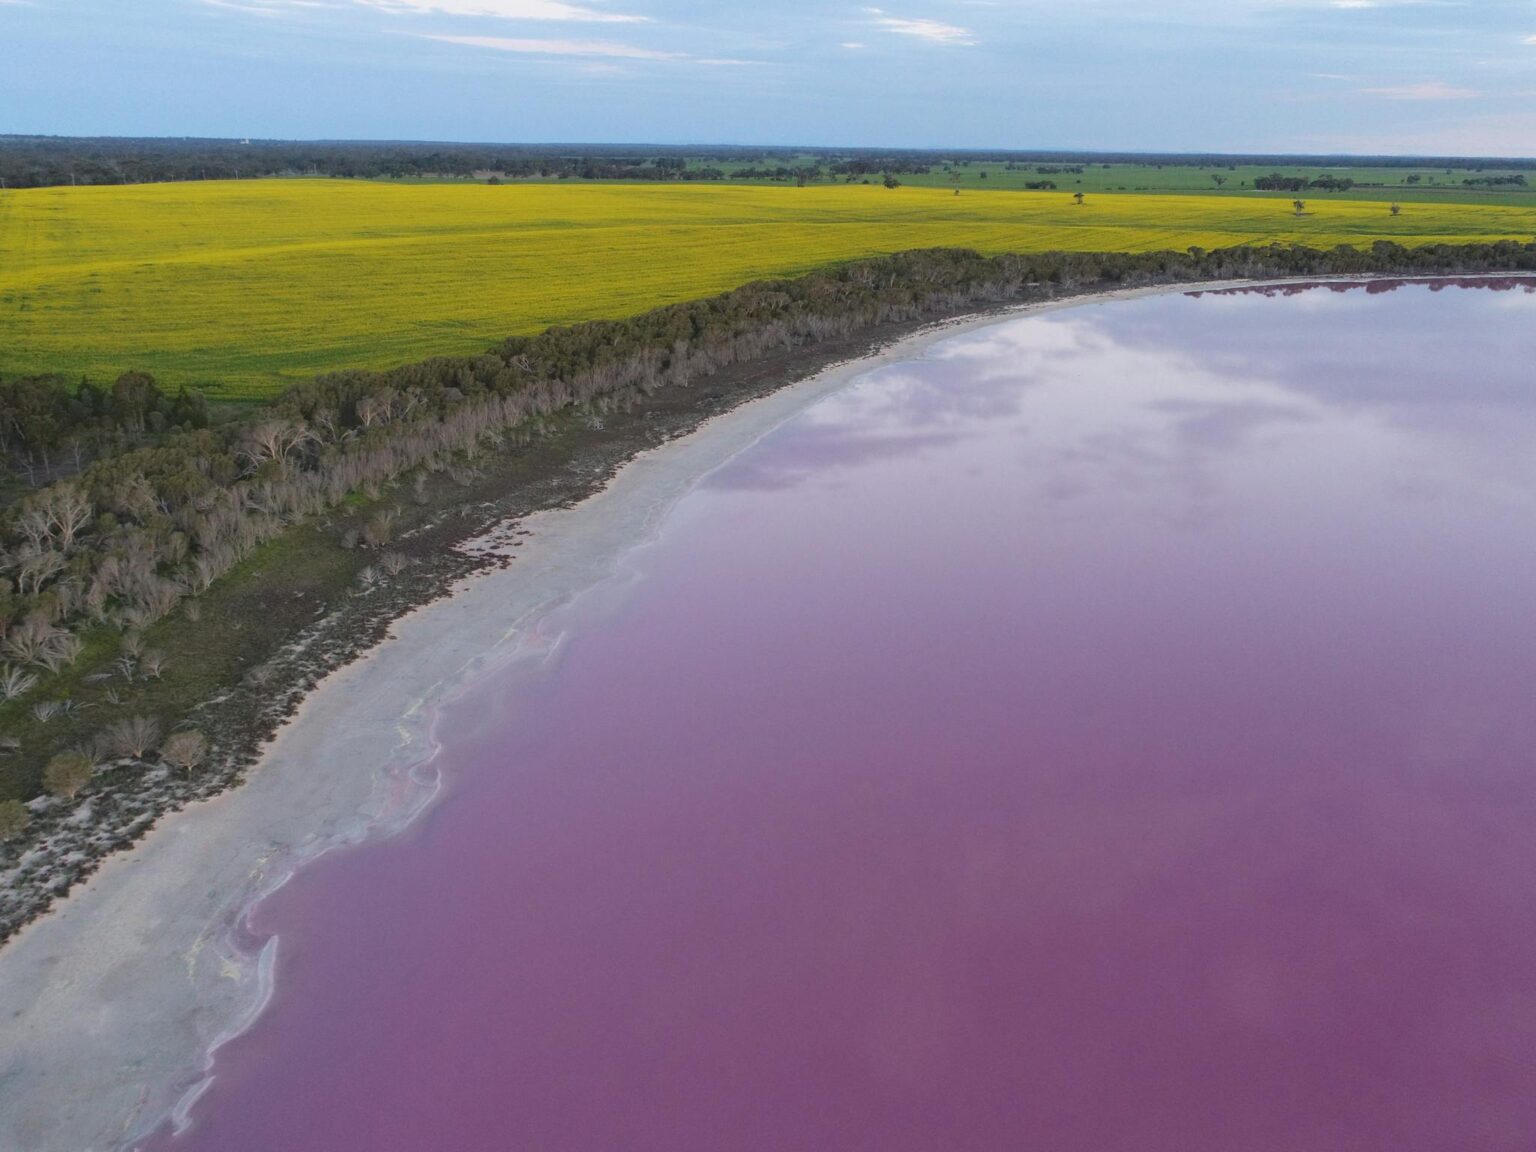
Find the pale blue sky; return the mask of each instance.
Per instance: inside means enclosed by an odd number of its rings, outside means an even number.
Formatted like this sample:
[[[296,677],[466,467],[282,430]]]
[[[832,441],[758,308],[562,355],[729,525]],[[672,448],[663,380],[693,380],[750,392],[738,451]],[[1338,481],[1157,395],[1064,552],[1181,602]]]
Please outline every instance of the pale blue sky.
[[[804,0],[705,3],[686,0],[0,0],[0,132],[527,141],[583,141],[1161,150],[1363,152],[1536,155],[1536,0],[879,0],[880,5]]]

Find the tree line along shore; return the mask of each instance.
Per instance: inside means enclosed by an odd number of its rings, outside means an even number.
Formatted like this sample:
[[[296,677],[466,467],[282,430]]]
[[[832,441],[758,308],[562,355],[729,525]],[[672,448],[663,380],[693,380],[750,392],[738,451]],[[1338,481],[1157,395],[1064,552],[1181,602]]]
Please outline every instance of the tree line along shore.
[[[267,406],[215,421],[196,392],[165,392],[136,372],[82,395],[38,376],[0,382],[0,421],[19,493],[0,513],[0,879],[0,939],[7,937],[111,853],[133,842],[163,813],[237,783],[276,724],[315,682],[382,636],[391,618],[444,591],[475,564],[450,546],[503,514],[563,504],[589,490],[624,456],[677,428],[804,374],[820,357],[857,352],[857,342],[936,319],[1083,293],[1171,284],[1332,276],[1411,276],[1536,272],[1536,242],[1317,249],[1279,245],[1179,252],[999,255],[940,248],[847,263],[792,279],[766,281],[618,321],[596,321],[509,339],[479,355],[429,359],[386,371],[333,372],[291,387]]]

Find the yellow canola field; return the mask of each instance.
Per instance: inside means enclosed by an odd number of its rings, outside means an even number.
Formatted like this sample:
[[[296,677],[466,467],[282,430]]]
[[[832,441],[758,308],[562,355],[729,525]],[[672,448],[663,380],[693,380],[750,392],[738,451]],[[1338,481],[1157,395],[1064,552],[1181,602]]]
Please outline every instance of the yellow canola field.
[[[1408,204],[1396,219],[1381,202],[1312,201],[1309,216],[1295,218],[1287,201],[1230,197],[1093,195],[1079,208],[1066,193],[990,192],[868,186],[403,185],[324,180],[269,180],[0,192],[0,373],[56,371],[108,380],[129,367],[149,371],[167,385],[195,384],[222,398],[258,398],[314,372],[341,367],[382,367],[434,355],[480,351],[505,336],[593,318],[613,318],[842,260],[921,247],[962,246],[985,251],[1148,250],[1290,241],[1320,246],[1390,239],[1406,244],[1533,237],[1536,209],[1504,206]]]

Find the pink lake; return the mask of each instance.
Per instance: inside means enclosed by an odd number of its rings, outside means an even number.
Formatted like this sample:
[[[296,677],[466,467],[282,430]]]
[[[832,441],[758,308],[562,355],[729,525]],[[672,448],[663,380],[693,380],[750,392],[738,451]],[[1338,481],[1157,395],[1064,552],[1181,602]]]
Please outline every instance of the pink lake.
[[[859,377],[705,479],[626,562],[628,578],[559,611],[567,642],[548,667],[505,669],[450,706],[438,723],[445,794],[406,835],[321,861],[260,908],[254,929],[279,935],[276,997],[253,1029],[221,1050],[189,1132],[154,1145],[163,1152],[972,1152],[1530,1152],[1536,1141],[1536,294],[1521,287],[1406,287],[1144,298],[1001,322]]]

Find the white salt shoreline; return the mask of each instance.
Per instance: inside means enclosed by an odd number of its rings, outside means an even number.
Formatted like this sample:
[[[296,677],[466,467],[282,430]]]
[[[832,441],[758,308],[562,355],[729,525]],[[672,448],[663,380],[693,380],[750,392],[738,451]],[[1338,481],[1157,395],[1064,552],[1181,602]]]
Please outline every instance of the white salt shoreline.
[[[107,861],[86,883],[0,950],[0,1148],[4,1152],[101,1152],[132,1148],[168,1118],[181,1125],[207,1084],[215,1049],[251,1025],[270,998],[278,939],[256,940],[244,925],[253,907],[319,854],[403,829],[431,802],[441,784],[433,763],[432,717],[444,703],[510,660],[549,651],[531,624],[614,575],[624,555],[653,536],[669,508],[704,477],[811,404],[880,365],[913,359],[940,340],[1027,314],[1147,295],[1248,286],[1248,281],[1122,291],[1015,308],[927,328],[867,358],[842,364],[713,419],[691,434],[630,460],[603,490],[571,509],[540,513],[522,522],[531,531],[510,566],[474,577],[453,593],[398,620],[384,644],[322,682],[273,741],[244,785],[166,819],[134,848]]]

